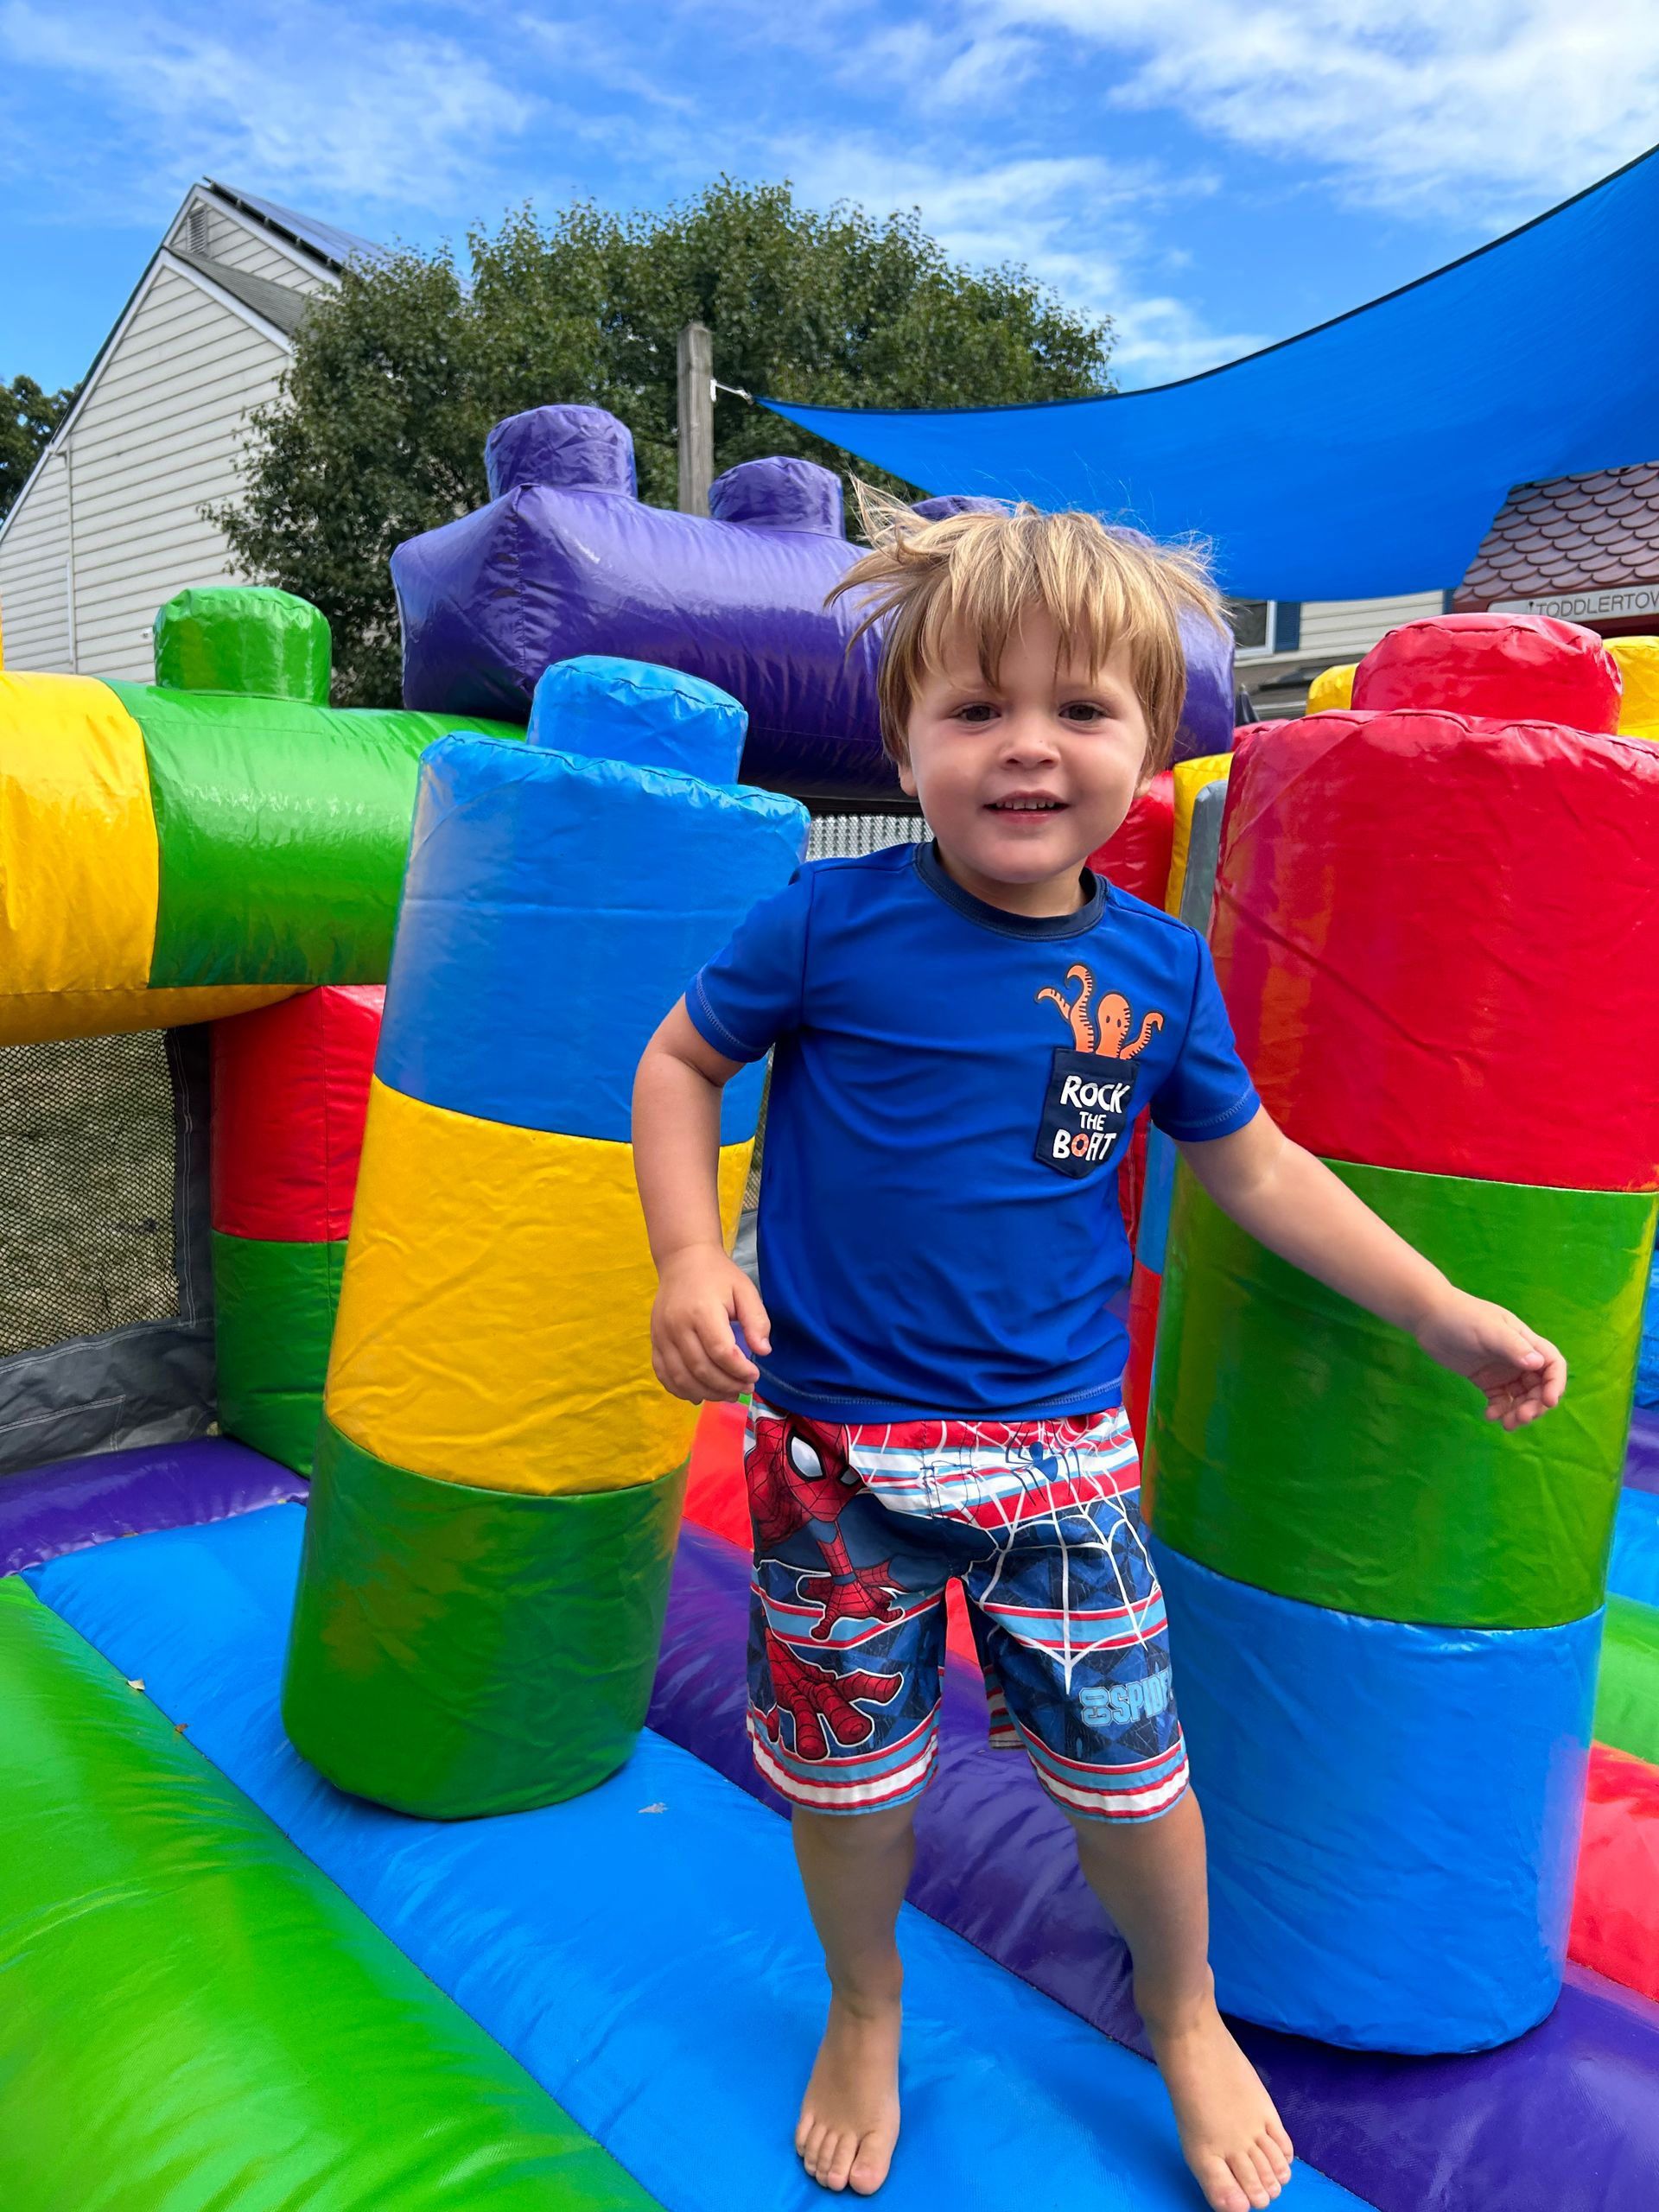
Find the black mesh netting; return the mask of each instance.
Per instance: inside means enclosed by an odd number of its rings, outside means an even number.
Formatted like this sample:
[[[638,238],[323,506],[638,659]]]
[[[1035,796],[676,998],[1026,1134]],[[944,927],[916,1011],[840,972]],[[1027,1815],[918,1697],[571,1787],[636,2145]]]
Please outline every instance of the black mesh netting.
[[[173,1234],[175,1155],[174,1089],[163,1033],[0,1047],[0,1356],[46,1349],[66,1340],[175,1316],[180,1311]]]

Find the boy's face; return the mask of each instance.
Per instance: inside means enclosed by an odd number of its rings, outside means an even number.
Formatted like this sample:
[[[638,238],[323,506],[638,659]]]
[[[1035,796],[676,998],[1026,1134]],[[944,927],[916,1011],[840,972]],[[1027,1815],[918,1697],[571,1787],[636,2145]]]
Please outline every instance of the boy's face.
[[[1148,744],[1148,729],[1133,685],[1128,651],[1120,644],[1100,668],[1057,667],[1058,637],[1050,619],[1034,609],[1010,640],[995,684],[984,680],[970,639],[952,639],[941,671],[925,679],[912,704],[908,728],[909,760],[899,773],[904,790],[918,800],[952,872],[970,888],[1000,904],[999,886],[1036,912],[1048,895],[1064,901],[1055,912],[1076,906],[1078,867],[1122,823],[1139,788]]]

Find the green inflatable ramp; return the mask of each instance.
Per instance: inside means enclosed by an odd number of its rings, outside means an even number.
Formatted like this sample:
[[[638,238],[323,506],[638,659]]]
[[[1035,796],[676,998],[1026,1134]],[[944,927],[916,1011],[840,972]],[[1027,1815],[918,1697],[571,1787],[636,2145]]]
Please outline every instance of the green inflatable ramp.
[[[416,1967],[147,1701],[16,1580],[0,1580],[0,2142],[5,2212],[651,2212],[655,2202],[513,2061]]]

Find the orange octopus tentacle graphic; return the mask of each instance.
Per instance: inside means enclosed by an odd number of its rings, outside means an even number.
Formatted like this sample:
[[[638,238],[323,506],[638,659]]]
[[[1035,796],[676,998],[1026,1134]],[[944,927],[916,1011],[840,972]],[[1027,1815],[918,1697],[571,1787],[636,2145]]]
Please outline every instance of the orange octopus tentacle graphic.
[[[1128,1041],[1131,1011],[1127,999],[1119,993],[1109,993],[1103,999],[1099,1008],[1100,1026],[1099,1056],[1122,1060],[1131,1059],[1144,1051],[1153,1034],[1164,1026],[1164,1015],[1159,1011],[1147,1012],[1133,1042]]]
[[[1069,1002],[1054,986],[1043,986],[1034,995],[1037,1002],[1049,1001],[1056,1005],[1070,1025],[1077,1050],[1088,1053],[1105,1049],[1098,1043],[1096,1029],[1090,1011],[1096,984],[1092,972],[1084,963],[1073,963],[1066,972],[1066,982],[1077,982],[1079,987],[1074,998]],[[1124,1001],[1126,1027],[1128,1008]]]
[[[1055,1004],[1069,1024],[1077,1050],[1115,1060],[1128,1060],[1143,1052],[1154,1035],[1166,1025],[1163,1013],[1151,1010],[1144,1017],[1132,1042],[1129,1039],[1131,1008],[1126,995],[1116,991],[1107,992],[1094,1008],[1096,980],[1091,969],[1079,962],[1067,969],[1065,981],[1078,987],[1070,1001],[1056,987],[1044,986],[1034,994],[1036,1001]]]

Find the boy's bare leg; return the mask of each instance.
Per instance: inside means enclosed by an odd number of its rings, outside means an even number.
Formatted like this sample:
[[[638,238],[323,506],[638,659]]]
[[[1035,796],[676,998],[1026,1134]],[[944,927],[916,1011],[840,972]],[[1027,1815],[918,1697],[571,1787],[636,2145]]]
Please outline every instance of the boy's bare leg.
[[[901,2017],[901,1965],[896,1941],[896,1921],[913,1866],[912,1805],[858,1815],[823,1815],[795,1809],[791,1823],[796,1853],[815,1927],[823,1948],[831,1990],[828,2024],[803,2103],[794,2143],[809,2175],[828,2190],[871,2195],[887,2178],[899,2127],[897,2070]]]
[[[1074,1820],[1083,1872],[1128,1943],[1133,1961],[1135,1996],[1173,2103],[1185,2155],[1215,2212],[1243,2212],[1269,2204],[1289,2177],[1292,2145],[1266,2089],[1217,2011],[1208,1957],[1208,1923],[1204,1829],[1197,1801],[1190,1789],[1166,1815],[1145,1823],[1115,1825],[1096,1821]]]

